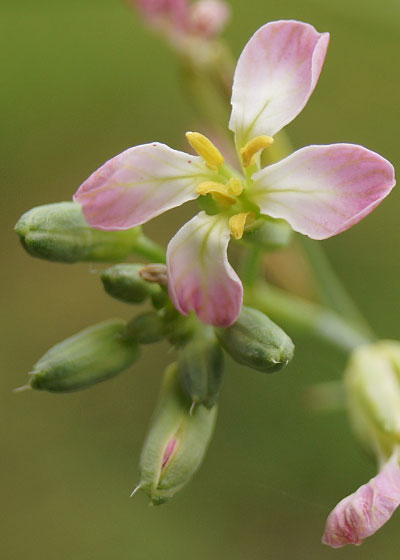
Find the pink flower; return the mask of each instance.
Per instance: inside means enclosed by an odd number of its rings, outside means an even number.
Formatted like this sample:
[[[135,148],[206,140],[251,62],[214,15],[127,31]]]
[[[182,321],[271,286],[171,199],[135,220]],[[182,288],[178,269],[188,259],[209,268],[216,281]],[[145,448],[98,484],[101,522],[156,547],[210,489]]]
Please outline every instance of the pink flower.
[[[373,534],[388,521],[395,510],[400,504],[400,469],[396,458],[387,462],[379,473],[366,484],[360,487],[356,492],[345,498],[335,507],[328,517],[322,542],[334,548],[338,548],[350,544],[360,545],[365,538]]]
[[[347,229],[372,211],[395,185],[393,166],[377,154],[361,146],[349,144],[310,146],[299,150],[277,163],[261,169],[260,152],[272,143],[274,135],[297,116],[306,104],[317,82],[324,60],[329,39],[328,33],[318,33],[311,25],[294,21],[279,21],[266,24],[255,33],[243,50],[235,71],[232,96],[232,111],[229,128],[233,131],[242,169],[242,174],[225,164],[223,156],[208,139],[197,133],[187,133],[188,140],[199,156],[176,151],[163,144],[153,143],[130,148],[104,164],[81,185],[74,198],[81,205],[85,218],[92,227],[107,230],[127,229],[146,222],[169,209],[201,196],[214,203],[214,209],[201,212],[182,227],[169,243],[167,251],[168,280],[170,296],[177,309],[185,315],[192,309],[203,322],[222,327],[232,325],[240,312],[243,291],[241,281],[227,260],[227,248],[231,233],[237,240],[241,237],[247,221],[260,214],[285,219],[294,230],[315,239],[325,239]]]

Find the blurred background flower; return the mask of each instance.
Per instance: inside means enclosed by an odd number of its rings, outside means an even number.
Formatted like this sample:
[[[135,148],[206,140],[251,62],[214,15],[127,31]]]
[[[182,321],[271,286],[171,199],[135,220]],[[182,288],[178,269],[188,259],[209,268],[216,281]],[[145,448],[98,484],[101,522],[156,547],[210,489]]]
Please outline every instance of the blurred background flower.
[[[400,543],[398,514],[360,549],[350,548],[335,552],[319,544],[326,517],[340,496],[345,496],[376,474],[375,468],[356,449],[344,411],[316,415],[303,407],[300,396],[309,384],[341,377],[346,357],[296,335],[296,357],[283,373],[268,377],[227,362],[216,433],[203,465],[186,491],[161,508],[148,508],[145,495],[127,499],[137,480],[138,459],[166,362],[163,344],[157,353],[150,350],[129,371],[103,385],[76,394],[12,393],[13,388],[25,383],[27,371],[48,348],[89,325],[111,317],[130,318],[129,307],[106,296],[98,276],[102,266],[52,264],[27,257],[12,229],[19,216],[34,205],[70,199],[79,184],[106,159],[130,146],[156,139],[183,150],[183,131],[197,129],[190,106],[181,91],[175,59],[160,39],[149,33],[127,5],[117,0],[2,1],[2,51],[8,54],[2,65],[2,232],[3,265],[2,278],[2,460],[3,501],[2,546],[6,560],[39,559],[56,556],[60,560],[155,558],[231,559],[274,558],[324,559],[333,557],[397,559]],[[400,6],[397,0],[355,0],[251,1],[230,0],[233,18],[224,35],[237,56],[252,33],[266,21],[285,18],[303,20],[332,35],[329,51],[313,101],[287,129],[295,146],[346,141],[362,144],[386,157],[399,169],[397,122],[400,74],[393,57],[400,49]],[[381,338],[400,339],[399,310],[400,240],[397,236],[400,195],[396,190],[369,218],[338,237],[323,243],[334,265]],[[189,204],[148,223],[145,231],[162,243],[194,212]],[[312,293],[312,286],[299,263],[294,264],[287,252],[276,257],[297,291]]]

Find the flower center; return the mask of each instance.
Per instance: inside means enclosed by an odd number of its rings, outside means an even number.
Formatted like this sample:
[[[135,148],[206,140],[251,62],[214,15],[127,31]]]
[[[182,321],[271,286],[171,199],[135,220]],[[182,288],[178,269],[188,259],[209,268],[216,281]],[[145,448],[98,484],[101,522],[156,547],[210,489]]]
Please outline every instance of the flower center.
[[[218,205],[223,208],[227,208],[236,204],[238,198],[242,193],[244,188],[244,184],[240,178],[232,176],[225,183],[210,180],[202,182],[196,187],[196,193],[201,196],[205,196],[209,194]],[[224,159],[222,155],[219,151],[209,139],[200,133],[196,132],[187,132],[186,137],[189,143],[199,156],[203,158],[208,168],[214,171],[218,171],[224,163]],[[266,136],[259,136],[248,142],[245,147],[241,150],[241,155],[244,168],[253,164],[256,156],[261,150],[273,143],[273,138]],[[252,211],[236,213],[229,218],[229,227],[232,234],[235,239],[241,239],[243,235],[246,223],[253,221],[255,216]]]
[[[200,183],[196,188],[197,194],[202,195],[211,194],[212,198],[219,204],[223,206],[229,206],[235,204],[238,196],[243,192],[243,185],[240,179],[233,177],[225,184],[219,182],[207,181]]]

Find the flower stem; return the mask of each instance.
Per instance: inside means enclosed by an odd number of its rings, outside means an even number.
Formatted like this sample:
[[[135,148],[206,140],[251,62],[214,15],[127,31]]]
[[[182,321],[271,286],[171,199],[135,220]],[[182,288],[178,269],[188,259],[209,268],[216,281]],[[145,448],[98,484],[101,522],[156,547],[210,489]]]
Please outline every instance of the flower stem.
[[[358,325],[366,334],[372,336],[372,331],[369,325],[335,273],[320,243],[314,241],[304,236],[298,236],[300,243],[304,250],[313,270],[320,294],[321,300],[333,310],[347,318]]]
[[[165,249],[161,246],[147,237],[143,234],[140,235],[135,242],[132,252],[147,259],[148,261],[156,263],[165,263],[166,258],[165,255]]]
[[[241,272],[240,276],[245,287],[246,286],[251,287],[258,278],[259,276],[260,258],[264,252],[258,247],[255,246],[248,249],[245,253],[242,260],[241,265]]]
[[[258,284],[245,292],[245,303],[260,310],[289,330],[293,330],[297,334],[304,334],[310,336],[319,341],[325,342],[346,354],[350,353],[357,346],[370,343],[372,338],[359,328],[357,324],[351,322],[333,311],[320,305],[306,301],[297,296],[288,293],[278,288],[261,284]]]

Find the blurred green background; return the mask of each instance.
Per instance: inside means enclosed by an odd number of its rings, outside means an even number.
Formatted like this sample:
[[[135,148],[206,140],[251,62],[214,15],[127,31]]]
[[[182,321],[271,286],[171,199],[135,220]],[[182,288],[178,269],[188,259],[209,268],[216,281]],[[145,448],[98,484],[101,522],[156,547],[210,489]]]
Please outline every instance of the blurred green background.
[[[376,469],[360,453],[350,433],[344,412],[316,415],[302,405],[301,394],[312,383],[341,377],[345,357],[296,337],[297,352],[293,363],[279,375],[267,376],[228,364],[216,433],[203,466],[188,487],[165,506],[149,509],[145,495],[128,496],[135,485],[138,457],[157,394],[161,374],[170,357],[165,346],[150,347],[139,364],[115,379],[77,394],[12,393],[13,388],[24,384],[30,367],[50,346],[83,328],[111,316],[129,317],[134,310],[105,296],[98,278],[99,266],[50,264],[26,256],[11,228],[20,215],[32,206],[69,199],[80,183],[105,160],[128,147],[157,139],[183,149],[183,133],[196,123],[180,87],[175,59],[161,41],[147,32],[122,0],[1,0],[2,83],[1,98],[2,213],[1,336],[2,483],[2,557],[7,560],[66,559],[232,559],[397,559],[400,545],[400,513],[362,547],[333,551],[319,544],[326,517],[334,504],[372,476]],[[400,5],[398,0],[269,0],[233,1],[233,19],[225,34],[237,56],[252,33],[269,19],[298,19],[312,23],[319,31],[331,31],[331,44],[319,84],[307,107],[288,129],[295,146],[342,141],[360,143],[384,155],[399,168],[398,135],[400,72],[398,61],[400,46]],[[380,337],[400,338],[399,306],[400,244],[398,233],[399,194],[396,190],[368,219],[324,245],[339,274]],[[164,243],[190,213],[184,208],[151,222],[145,231]]]

